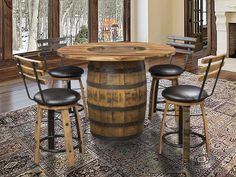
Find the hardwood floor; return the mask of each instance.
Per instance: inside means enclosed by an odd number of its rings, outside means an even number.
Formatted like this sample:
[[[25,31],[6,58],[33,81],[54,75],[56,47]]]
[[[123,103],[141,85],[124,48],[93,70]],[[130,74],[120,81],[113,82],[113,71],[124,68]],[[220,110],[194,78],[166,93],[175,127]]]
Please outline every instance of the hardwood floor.
[[[0,82],[0,113],[11,111],[26,107],[35,104],[34,102],[28,99],[22,80],[19,78],[16,79],[7,81]],[[232,81],[236,81],[236,73],[232,72],[224,71],[222,71],[220,78],[225,79]],[[196,71],[196,62],[195,64],[191,64],[186,70],[195,73]],[[180,56],[174,60],[177,65],[183,66],[183,61]],[[157,62],[153,60],[148,62],[146,66],[151,65],[158,63],[163,63],[165,59],[161,60],[157,60],[159,61]],[[33,94],[37,89],[36,85],[33,83],[29,83],[30,90],[31,90]],[[85,73],[82,78],[84,85],[86,84],[86,76],[87,70],[86,72],[87,65],[82,65],[81,67],[85,68]],[[79,86],[78,82],[74,81],[72,83],[72,88],[78,88]]]

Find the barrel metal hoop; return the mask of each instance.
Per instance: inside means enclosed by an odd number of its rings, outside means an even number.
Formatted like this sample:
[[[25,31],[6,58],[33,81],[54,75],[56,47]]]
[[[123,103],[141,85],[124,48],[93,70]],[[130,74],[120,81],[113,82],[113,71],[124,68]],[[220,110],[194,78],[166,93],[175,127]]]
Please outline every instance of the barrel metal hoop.
[[[165,112],[163,111],[166,109],[162,108],[156,108],[155,111]],[[167,112],[175,112],[175,109],[168,109]]]
[[[103,84],[97,83],[93,83],[89,81],[87,81],[87,85],[91,87],[93,87],[99,89],[105,89],[116,90],[120,90],[133,89],[138,88],[142,86],[145,86],[146,84],[146,80],[143,81],[135,84],[125,85],[113,85]]]
[[[127,107],[121,108],[123,107],[109,107],[99,106],[89,103],[88,104],[89,107],[93,109],[102,111],[115,112],[126,112],[136,110],[143,108],[145,108],[146,104],[146,102],[138,105]]]
[[[100,122],[96,120],[95,119],[90,117],[89,119],[91,123],[97,124],[97,125],[105,127],[115,127],[119,128],[126,127],[134,126],[138,124],[142,124],[144,121],[144,119],[139,120],[134,122],[122,123],[110,123]]]
[[[133,139],[138,137],[143,133],[141,132],[140,132],[134,135],[119,137],[110,137],[97,134],[93,132],[90,133],[95,137],[99,138],[103,140],[114,141],[123,141]]]
[[[101,73],[114,74],[123,74],[136,73],[144,71],[144,67],[142,66],[131,68],[120,68],[114,69],[116,68],[101,67],[97,68],[99,67],[95,67],[90,65],[88,67],[89,71]]]

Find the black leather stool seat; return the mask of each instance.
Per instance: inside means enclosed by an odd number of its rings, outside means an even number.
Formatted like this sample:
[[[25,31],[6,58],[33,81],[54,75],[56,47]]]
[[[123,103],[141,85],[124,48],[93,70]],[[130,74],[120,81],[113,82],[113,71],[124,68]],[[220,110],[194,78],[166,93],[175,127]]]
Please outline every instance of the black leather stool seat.
[[[208,97],[208,93],[204,90],[203,89],[202,95],[200,101],[199,98],[198,99],[200,92],[201,88],[196,86],[190,85],[177,85],[179,86],[174,86],[167,88],[164,91],[163,89],[162,95],[164,98],[171,101],[180,102],[192,103],[201,101]]]
[[[184,69],[178,66],[171,64],[164,64],[160,65],[156,65],[150,68],[149,71],[150,72],[152,76],[172,76],[181,75],[184,71]]]
[[[45,105],[41,97],[40,92],[36,93],[34,97],[34,99],[38,104],[48,106],[66,106],[74,104],[78,103],[77,102],[80,98],[80,94],[77,92],[73,90],[62,88],[52,88],[48,89],[42,90],[42,93],[44,97],[46,103]]]
[[[81,76],[84,72],[85,71],[81,68],[76,66],[61,66],[63,67],[58,67],[53,69],[49,71],[48,70],[49,75],[53,76],[51,77],[62,78],[66,78],[77,77],[81,77]]]

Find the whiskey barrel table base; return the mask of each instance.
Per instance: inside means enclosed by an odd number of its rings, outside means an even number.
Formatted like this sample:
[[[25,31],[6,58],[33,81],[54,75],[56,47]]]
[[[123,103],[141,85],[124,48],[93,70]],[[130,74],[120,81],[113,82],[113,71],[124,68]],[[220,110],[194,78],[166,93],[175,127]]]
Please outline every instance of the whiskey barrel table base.
[[[129,139],[140,135],[143,129],[143,123],[145,118],[146,102],[146,79],[144,61],[135,61],[128,64],[125,62],[89,62],[88,69],[87,89],[89,114],[91,133],[96,136],[102,138],[117,140]]]

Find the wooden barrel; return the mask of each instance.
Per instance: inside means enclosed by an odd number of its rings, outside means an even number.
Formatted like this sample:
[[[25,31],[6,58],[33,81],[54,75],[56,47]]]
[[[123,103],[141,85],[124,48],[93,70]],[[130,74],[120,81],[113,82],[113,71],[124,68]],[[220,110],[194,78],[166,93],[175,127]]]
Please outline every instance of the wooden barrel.
[[[88,105],[90,124],[91,132],[94,136],[114,140],[120,140],[133,138],[141,134],[143,129],[143,123],[145,118],[146,102],[146,83],[145,66],[143,61],[125,62],[100,62],[90,61],[88,67],[87,91],[88,99]]]

